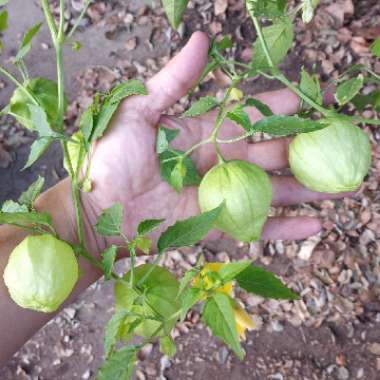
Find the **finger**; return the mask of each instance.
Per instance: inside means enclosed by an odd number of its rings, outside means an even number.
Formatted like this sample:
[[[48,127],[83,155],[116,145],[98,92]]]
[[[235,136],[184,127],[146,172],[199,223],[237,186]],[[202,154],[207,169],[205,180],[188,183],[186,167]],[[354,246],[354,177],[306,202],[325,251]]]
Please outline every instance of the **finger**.
[[[249,161],[256,164],[266,170],[278,170],[283,169],[288,167],[288,150],[291,139],[289,138],[279,138],[252,144],[248,144],[247,152]]]
[[[304,239],[316,234],[317,234],[321,231],[322,227],[321,221],[317,218],[301,216],[302,217],[277,217],[269,218],[266,223],[263,230],[262,237],[263,240],[295,240]]]
[[[161,113],[174,104],[192,88],[199,79],[207,63],[209,43],[208,37],[203,33],[199,32],[195,32],[180,53],[176,56],[157,74],[147,82],[148,95],[143,98],[143,102],[152,110]]]
[[[326,200],[331,199],[339,199],[345,197],[351,197],[356,193],[350,192],[345,192],[334,194],[316,192],[309,190],[301,185],[295,178],[288,176],[271,176],[273,196],[272,201],[272,206],[292,205],[309,202]]]

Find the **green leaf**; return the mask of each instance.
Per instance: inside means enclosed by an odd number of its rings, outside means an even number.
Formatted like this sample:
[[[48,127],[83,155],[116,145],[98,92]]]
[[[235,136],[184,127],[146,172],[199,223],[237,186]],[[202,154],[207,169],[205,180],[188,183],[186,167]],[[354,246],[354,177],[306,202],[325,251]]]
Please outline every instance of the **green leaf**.
[[[359,112],[363,112],[366,107],[370,105],[374,107],[374,109],[378,112],[380,112],[380,91],[376,90],[375,90],[370,93],[366,95],[357,94],[352,100],[351,98],[351,102]]]
[[[105,209],[99,217],[97,221],[96,228],[98,234],[105,236],[116,236],[120,235],[121,227],[123,220],[124,209],[122,203],[116,203],[109,208]]]
[[[310,75],[303,67],[301,73],[300,89],[303,93],[316,102],[316,103],[321,105],[323,101],[320,85],[318,78],[316,75]],[[308,108],[310,106],[307,105],[303,106]]]
[[[43,137],[45,138],[39,138],[32,143],[31,148],[28,159],[25,165],[22,170],[24,170],[28,168],[36,162],[45,152],[53,141],[53,138],[47,137]]]
[[[183,117],[193,117],[202,115],[206,113],[217,106],[219,104],[216,98],[211,96],[203,96],[205,97],[201,97],[198,101],[194,102],[191,106],[183,115]]]
[[[111,276],[113,268],[114,263],[117,255],[117,249],[118,249],[116,245],[111,245],[105,249],[101,255],[102,257],[102,264],[105,277],[105,280],[110,280],[112,276]]]
[[[29,112],[30,110],[31,120],[35,130],[39,133],[39,137],[41,138],[52,137],[56,137],[57,135],[51,128],[48,122],[47,115],[43,108],[39,106],[37,106],[33,104],[28,104]]]
[[[37,180],[32,183],[27,190],[22,193],[18,200],[21,204],[26,205],[28,208],[33,207],[34,202],[40,194],[43,188],[45,183],[45,179],[43,177],[39,176],[38,176]]]
[[[176,248],[188,246],[191,246],[203,239],[212,228],[224,205],[224,203],[218,207],[210,211],[198,215],[182,221],[177,221],[174,225],[169,227],[160,237],[158,241],[158,252],[161,253],[170,248]]]
[[[144,235],[148,233],[149,233],[155,229],[162,223],[166,220],[164,219],[148,219],[139,223],[138,228],[137,226],[137,231],[139,235]]]
[[[1,212],[8,213],[28,213],[28,208],[26,205],[20,204],[11,200],[7,200],[7,202],[6,200],[2,206],[1,211]]]
[[[380,35],[374,42],[371,46],[371,51],[376,57],[380,58]]]
[[[15,62],[18,62],[24,58],[28,53],[31,49],[31,43],[33,39],[37,34],[39,31],[42,25],[42,23],[38,23],[34,25],[27,31],[19,48],[19,50],[15,58]]]
[[[197,275],[199,272],[199,270],[195,268],[193,268],[185,272],[185,273],[180,282],[180,285],[176,299],[177,298],[179,298],[184,290],[191,282]]]
[[[90,142],[94,142],[103,136],[108,127],[111,120],[118,107],[118,103],[110,103],[110,101],[106,99],[103,104],[95,122],[92,130],[92,134],[90,138]]]
[[[122,309],[117,311],[108,322],[105,328],[104,346],[105,356],[108,357],[112,352],[116,344],[120,339],[121,335],[121,331],[123,327],[124,322],[129,313],[126,309]]]
[[[264,38],[274,65],[278,65],[285,57],[288,51],[292,46],[294,37],[293,26],[289,19],[283,18],[278,20],[272,25],[262,29]],[[252,66],[254,70],[268,69],[268,62],[263,48],[259,39],[257,39],[254,44],[252,59]]]
[[[229,282],[235,279],[237,275],[247,268],[247,267],[251,265],[251,261],[239,261],[237,262],[225,263],[218,271],[218,273],[221,279],[225,282]]]
[[[313,19],[314,13],[315,8],[318,6],[320,0],[303,0],[302,7],[302,19],[304,23],[308,23]]]
[[[151,264],[144,264],[135,268],[134,277],[134,286],[143,291],[148,304],[161,316],[168,318],[178,311],[181,303],[176,298],[178,291],[179,285],[178,281],[173,274],[165,268]],[[126,281],[129,281],[131,272],[128,272],[124,277]],[[176,319],[172,319],[173,325]]]
[[[336,99],[339,104],[339,105],[343,105],[347,103],[353,98],[357,95],[363,86],[364,82],[364,78],[363,75],[359,74],[356,78],[353,78],[341,84],[337,87],[335,95]]]
[[[170,24],[171,25],[173,29],[177,29],[181,21],[183,13],[185,12],[187,5],[189,0],[162,0],[163,7],[165,11]]]
[[[170,335],[169,335],[162,337],[160,340],[160,352],[169,357],[169,358],[173,357],[176,353],[176,346],[173,340]]]
[[[87,143],[90,143],[91,133],[92,135],[94,124],[94,106],[92,105],[86,109],[82,114],[80,120],[79,127],[82,133],[84,138]]]
[[[167,150],[169,147],[170,142],[173,141],[180,131],[179,129],[170,129],[160,126],[158,130],[157,138],[156,143],[156,150],[157,154],[160,154]]]
[[[69,174],[72,169],[75,178],[78,178],[84,161],[86,157],[86,145],[82,131],[79,130],[73,134],[67,144],[67,148],[68,154],[70,161],[64,156],[64,167]],[[69,163],[71,161],[71,169]]]
[[[255,123],[252,127],[254,131],[258,131],[270,134],[276,136],[287,136],[296,134],[301,133],[306,133],[322,129],[327,126],[319,122],[309,119],[303,119],[296,116],[272,116],[261,120]]]
[[[266,298],[278,299],[295,300],[299,299],[298,295],[284,285],[275,275],[270,272],[265,271],[263,268],[255,266],[249,266],[236,277],[236,279],[240,287],[246,290],[247,292],[259,295]]]
[[[286,9],[286,5],[287,1],[285,0],[246,0],[246,6],[249,13],[251,17],[259,17],[274,18],[279,17],[284,15]]]
[[[147,95],[148,93],[145,87],[144,83],[138,80],[129,80],[122,83],[113,88],[110,94],[109,99],[109,103],[113,104],[117,103],[118,104],[127,97],[134,95]]]
[[[175,166],[174,167],[171,173],[170,179],[170,183],[175,190],[179,193],[180,193],[183,187],[184,183],[184,179],[186,176],[186,167],[184,163],[183,159],[179,159]]]
[[[226,117],[241,126],[247,131],[249,131],[252,129],[252,125],[248,114],[243,110],[244,106],[242,105],[238,105],[232,110],[227,112]]]
[[[20,227],[25,227],[33,225],[52,226],[52,221],[51,217],[48,213],[28,212],[0,212],[0,224],[7,224],[14,225]]]
[[[193,288],[188,288],[181,297],[181,311],[180,320],[184,320],[189,310],[197,303],[201,301],[205,298],[205,294],[202,290],[198,288],[192,287]]]
[[[5,31],[8,27],[8,12],[5,10],[0,13],[0,32],[1,32]]]
[[[145,236],[139,236],[134,239],[135,246],[143,252],[143,253],[148,254],[149,254],[152,244],[152,243],[151,239]]]
[[[165,161],[174,157],[182,156],[184,152],[179,151],[175,150],[171,151],[167,150],[159,155],[160,163],[160,174],[162,179],[167,182],[171,185],[171,174],[175,166],[177,161],[173,160],[166,162]],[[182,160],[186,168],[186,175],[183,180],[183,186],[190,186],[199,185],[201,178],[198,173],[195,167],[191,158],[187,156]]]
[[[215,293],[206,303],[203,310],[202,318],[205,324],[209,326],[215,336],[223,340],[235,353],[241,360],[244,358],[244,353],[240,345],[233,309],[230,297],[222,293]]]
[[[133,372],[137,358],[136,357],[136,347],[132,346],[126,346],[112,354],[109,358],[105,361],[100,369],[96,378],[98,380],[129,380],[132,378]]]
[[[268,117],[273,115],[273,113],[269,106],[257,99],[251,98],[250,98],[246,100],[245,105],[246,106],[255,107],[263,116]]]

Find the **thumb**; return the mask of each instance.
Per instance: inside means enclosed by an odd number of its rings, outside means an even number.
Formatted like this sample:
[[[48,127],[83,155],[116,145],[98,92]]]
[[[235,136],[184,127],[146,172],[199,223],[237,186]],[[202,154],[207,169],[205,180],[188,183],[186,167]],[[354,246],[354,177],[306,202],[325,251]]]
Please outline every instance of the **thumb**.
[[[201,32],[195,32],[180,53],[170,60],[168,64],[158,73],[147,82],[148,95],[143,97],[144,101],[148,105],[150,109],[160,114],[168,108],[173,105],[193,87],[199,79],[207,63],[209,45],[209,41],[207,35]]]

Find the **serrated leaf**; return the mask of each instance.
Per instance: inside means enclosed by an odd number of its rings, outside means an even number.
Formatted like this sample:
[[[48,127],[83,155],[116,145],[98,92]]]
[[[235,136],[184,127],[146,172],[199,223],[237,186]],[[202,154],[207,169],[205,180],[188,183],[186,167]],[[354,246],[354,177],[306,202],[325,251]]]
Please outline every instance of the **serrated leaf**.
[[[296,116],[283,116],[280,115],[276,116],[272,116],[261,120],[257,122],[252,126],[253,130],[270,134],[274,136],[288,136],[300,133],[306,133],[322,129],[326,126],[320,122],[309,119],[303,119]]]
[[[42,25],[42,23],[38,23],[34,25],[33,25],[25,34],[22,42],[19,48],[19,50],[15,58],[16,63],[17,62],[21,60],[27,55],[31,48],[31,43],[34,37],[36,36],[40,29]]]
[[[181,297],[181,311],[180,318],[183,322],[188,312],[195,304],[199,302],[205,298],[205,293],[200,289],[193,287],[186,289],[186,290]]]
[[[249,13],[252,17],[259,17],[274,18],[279,17],[284,15],[286,9],[286,5],[287,1],[285,0],[246,0],[246,6]]]
[[[244,107],[243,105],[239,105],[232,109],[233,110],[227,112],[226,117],[242,127],[247,131],[250,131],[252,128],[252,124],[249,117],[248,113],[244,111]]]
[[[343,105],[347,103],[357,95],[363,86],[364,82],[364,79],[363,75],[359,74],[356,78],[353,78],[341,84],[337,87],[335,95],[336,99],[339,104],[339,105]]]
[[[174,189],[179,193],[180,193],[183,187],[184,183],[184,179],[186,175],[186,167],[182,159],[179,159],[172,171],[170,177],[170,182],[169,182]]]
[[[20,204],[12,200],[8,200],[4,202],[1,209],[1,212],[8,213],[26,213],[28,212],[28,208],[26,205],[22,204]]]
[[[160,175],[163,180],[171,184],[171,174],[175,166],[177,161],[173,160],[165,162],[165,160],[182,155],[185,152],[177,151],[171,151],[167,150],[159,155],[160,163]],[[201,178],[198,173],[191,158],[187,156],[182,160],[186,168],[186,174],[183,180],[183,186],[190,186],[199,185]]]
[[[105,277],[105,280],[110,280],[113,268],[117,254],[117,249],[118,249],[116,245],[111,245],[105,249],[101,255],[102,257],[102,264]]]
[[[28,159],[25,165],[22,170],[24,170],[28,168],[36,162],[45,152],[53,141],[53,138],[47,137],[45,138],[39,138],[32,143],[31,148]]]
[[[217,106],[219,104],[216,98],[211,96],[204,96],[192,104],[190,108],[183,114],[183,117],[193,117],[202,115],[206,113]]]
[[[293,43],[294,34],[293,30],[293,26],[289,19],[283,18],[276,21],[273,25],[262,28],[264,38],[274,65],[278,65],[286,56]],[[259,39],[257,39],[254,44],[252,59],[252,68],[255,70],[262,70],[269,67],[265,53],[261,43]]]
[[[183,13],[185,12],[187,5],[189,0],[162,0],[162,3],[168,19],[170,24],[171,25],[173,29],[177,29],[181,21]]]
[[[129,313],[126,309],[122,309],[117,311],[108,322],[105,328],[104,346],[105,356],[108,357],[111,353],[120,337],[124,321]]]
[[[35,104],[28,104],[28,108],[30,113],[31,120],[35,130],[39,133],[39,137],[41,138],[52,137],[56,137],[57,135],[51,128],[48,121],[46,113],[42,107],[34,105]]]
[[[322,95],[319,81],[316,75],[310,75],[303,67],[301,73],[300,89],[303,93],[313,100],[318,104],[322,105],[323,99]]]
[[[212,210],[184,220],[178,221],[172,226],[169,227],[160,237],[157,244],[159,254],[170,248],[176,248],[195,245],[194,244],[203,239],[212,228],[224,205],[224,203]]]
[[[145,87],[144,83],[138,80],[129,80],[120,84],[113,88],[110,94],[109,99],[109,103],[113,104],[117,103],[118,104],[127,97],[134,95],[147,95],[148,93]]]
[[[118,103],[110,103],[110,101],[106,99],[103,104],[95,122],[93,127],[92,134],[90,138],[90,142],[94,142],[103,136],[108,127],[111,120],[118,107]]]
[[[139,236],[134,239],[135,246],[143,252],[143,253],[148,254],[150,253],[150,248],[151,250],[152,243],[151,239],[145,236]]]
[[[273,113],[269,106],[257,99],[251,98],[250,98],[246,100],[245,105],[246,106],[255,107],[263,116],[268,117],[273,115]]]
[[[5,31],[8,27],[8,13],[5,9],[4,11],[0,12],[0,32],[1,32]]]
[[[91,134],[92,134],[94,126],[94,105],[92,105],[86,109],[81,116],[80,121],[79,127],[82,132],[84,138],[87,143],[90,143]]]
[[[116,203],[108,209],[103,210],[102,214],[99,217],[97,221],[96,228],[98,234],[105,236],[116,236],[120,235],[121,227],[123,220],[124,209],[122,203]]]
[[[40,194],[43,188],[45,183],[45,179],[43,177],[39,176],[38,176],[37,180],[32,183],[27,190],[22,193],[18,200],[21,204],[25,205],[29,208],[32,207],[34,202]]]
[[[157,154],[160,154],[167,150],[169,147],[170,142],[174,140],[181,130],[177,129],[170,129],[160,126],[158,130],[156,144],[156,150]]]
[[[148,233],[149,233],[155,229],[162,223],[166,220],[164,219],[148,219],[139,223],[138,228],[137,226],[137,231],[139,235],[144,235]]]
[[[133,372],[137,358],[136,357],[137,352],[135,346],[126,346],[112,354],[103,364],[100,369],[96,378],[98,380],[129,380],[132,378]]]
[[[235,279],[237,275],[247,268],[247,267],[251,265],[251,261],[238,261],[236,262],[226,263],[218,270],[218,274],[223,281],[224,282],[229,282]]]
[[[377,57],[380,58],[380,35],[373,43],[370,48],[372,53]]]
[[[0,224],[8,224],[23,227],[34,225],[52,226],[52,221],[51,217],[48,213],[28,212],[0,212]]]
[[[215,293],[206,303],[203,310],[202,320],[204,321],[206,325],[210,327],[214,335],[224,341],[235,353],[241,360],[244,358],[244,353],[241,347],[239,340],[234,313],[230,298],[226,295],[222,293]]]
[[[273,274],[267,271],[260,267],[254,266],[248,266],[245,270],[240,273],[236,278],[237,282],[241,288],[245,289],[247,292],[259,295],[266,298],[278,299],[295,300],[299,299],[298,295],[288,288]]]
[[[176,353],[176,346],[173,340],[170,335],[169,335],[162,337],[160,340],[160,352],[169,357],[169,358],[174,356]]]

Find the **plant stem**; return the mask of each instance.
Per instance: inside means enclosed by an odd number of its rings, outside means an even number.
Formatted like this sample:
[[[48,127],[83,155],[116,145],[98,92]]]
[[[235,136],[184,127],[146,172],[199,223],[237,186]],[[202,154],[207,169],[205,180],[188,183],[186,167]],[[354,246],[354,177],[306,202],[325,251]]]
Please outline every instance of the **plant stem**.
[[[68,34],[67,37],[69,39],[73,36],[76,30],[79,26],[88,8],[92,1],[93,0],[87,0],[80,14],[76,20],[72,28]]]
[[[15,76],[14,76],[4,68],[1,65],[0,68],[0,72],[12,82],[25,93],[35,105],[39,105],[37,101],[29,91],[19,82]]]
[[[260,42],[261,44],[269,66],[272,70],[273,78],[278,80],[285,85],[294,92],[302,99],[309,104],[314,108],[325,116],[331,116],[332,112],[326,109],[317,103],[312,99],[305,94],[296,86],[291,82],[281,73],[278,70],[274,64],[272,59],[262,31],[262,29],[258,20],[256,17],[252,17],[253,22]]]
[[[254,130],[251,131],[241,135],[234,138],[224,140],[222,139],[217,139],[217,142],[220,144],[226,144],[235,143],[245,139],[253,135],[256,131]]]
[[[41,0],[42,7],[51,35],[54,45],[56,44],[57,34],[57,28],[55,22],[55,21],[49,7],[48,0]]]

